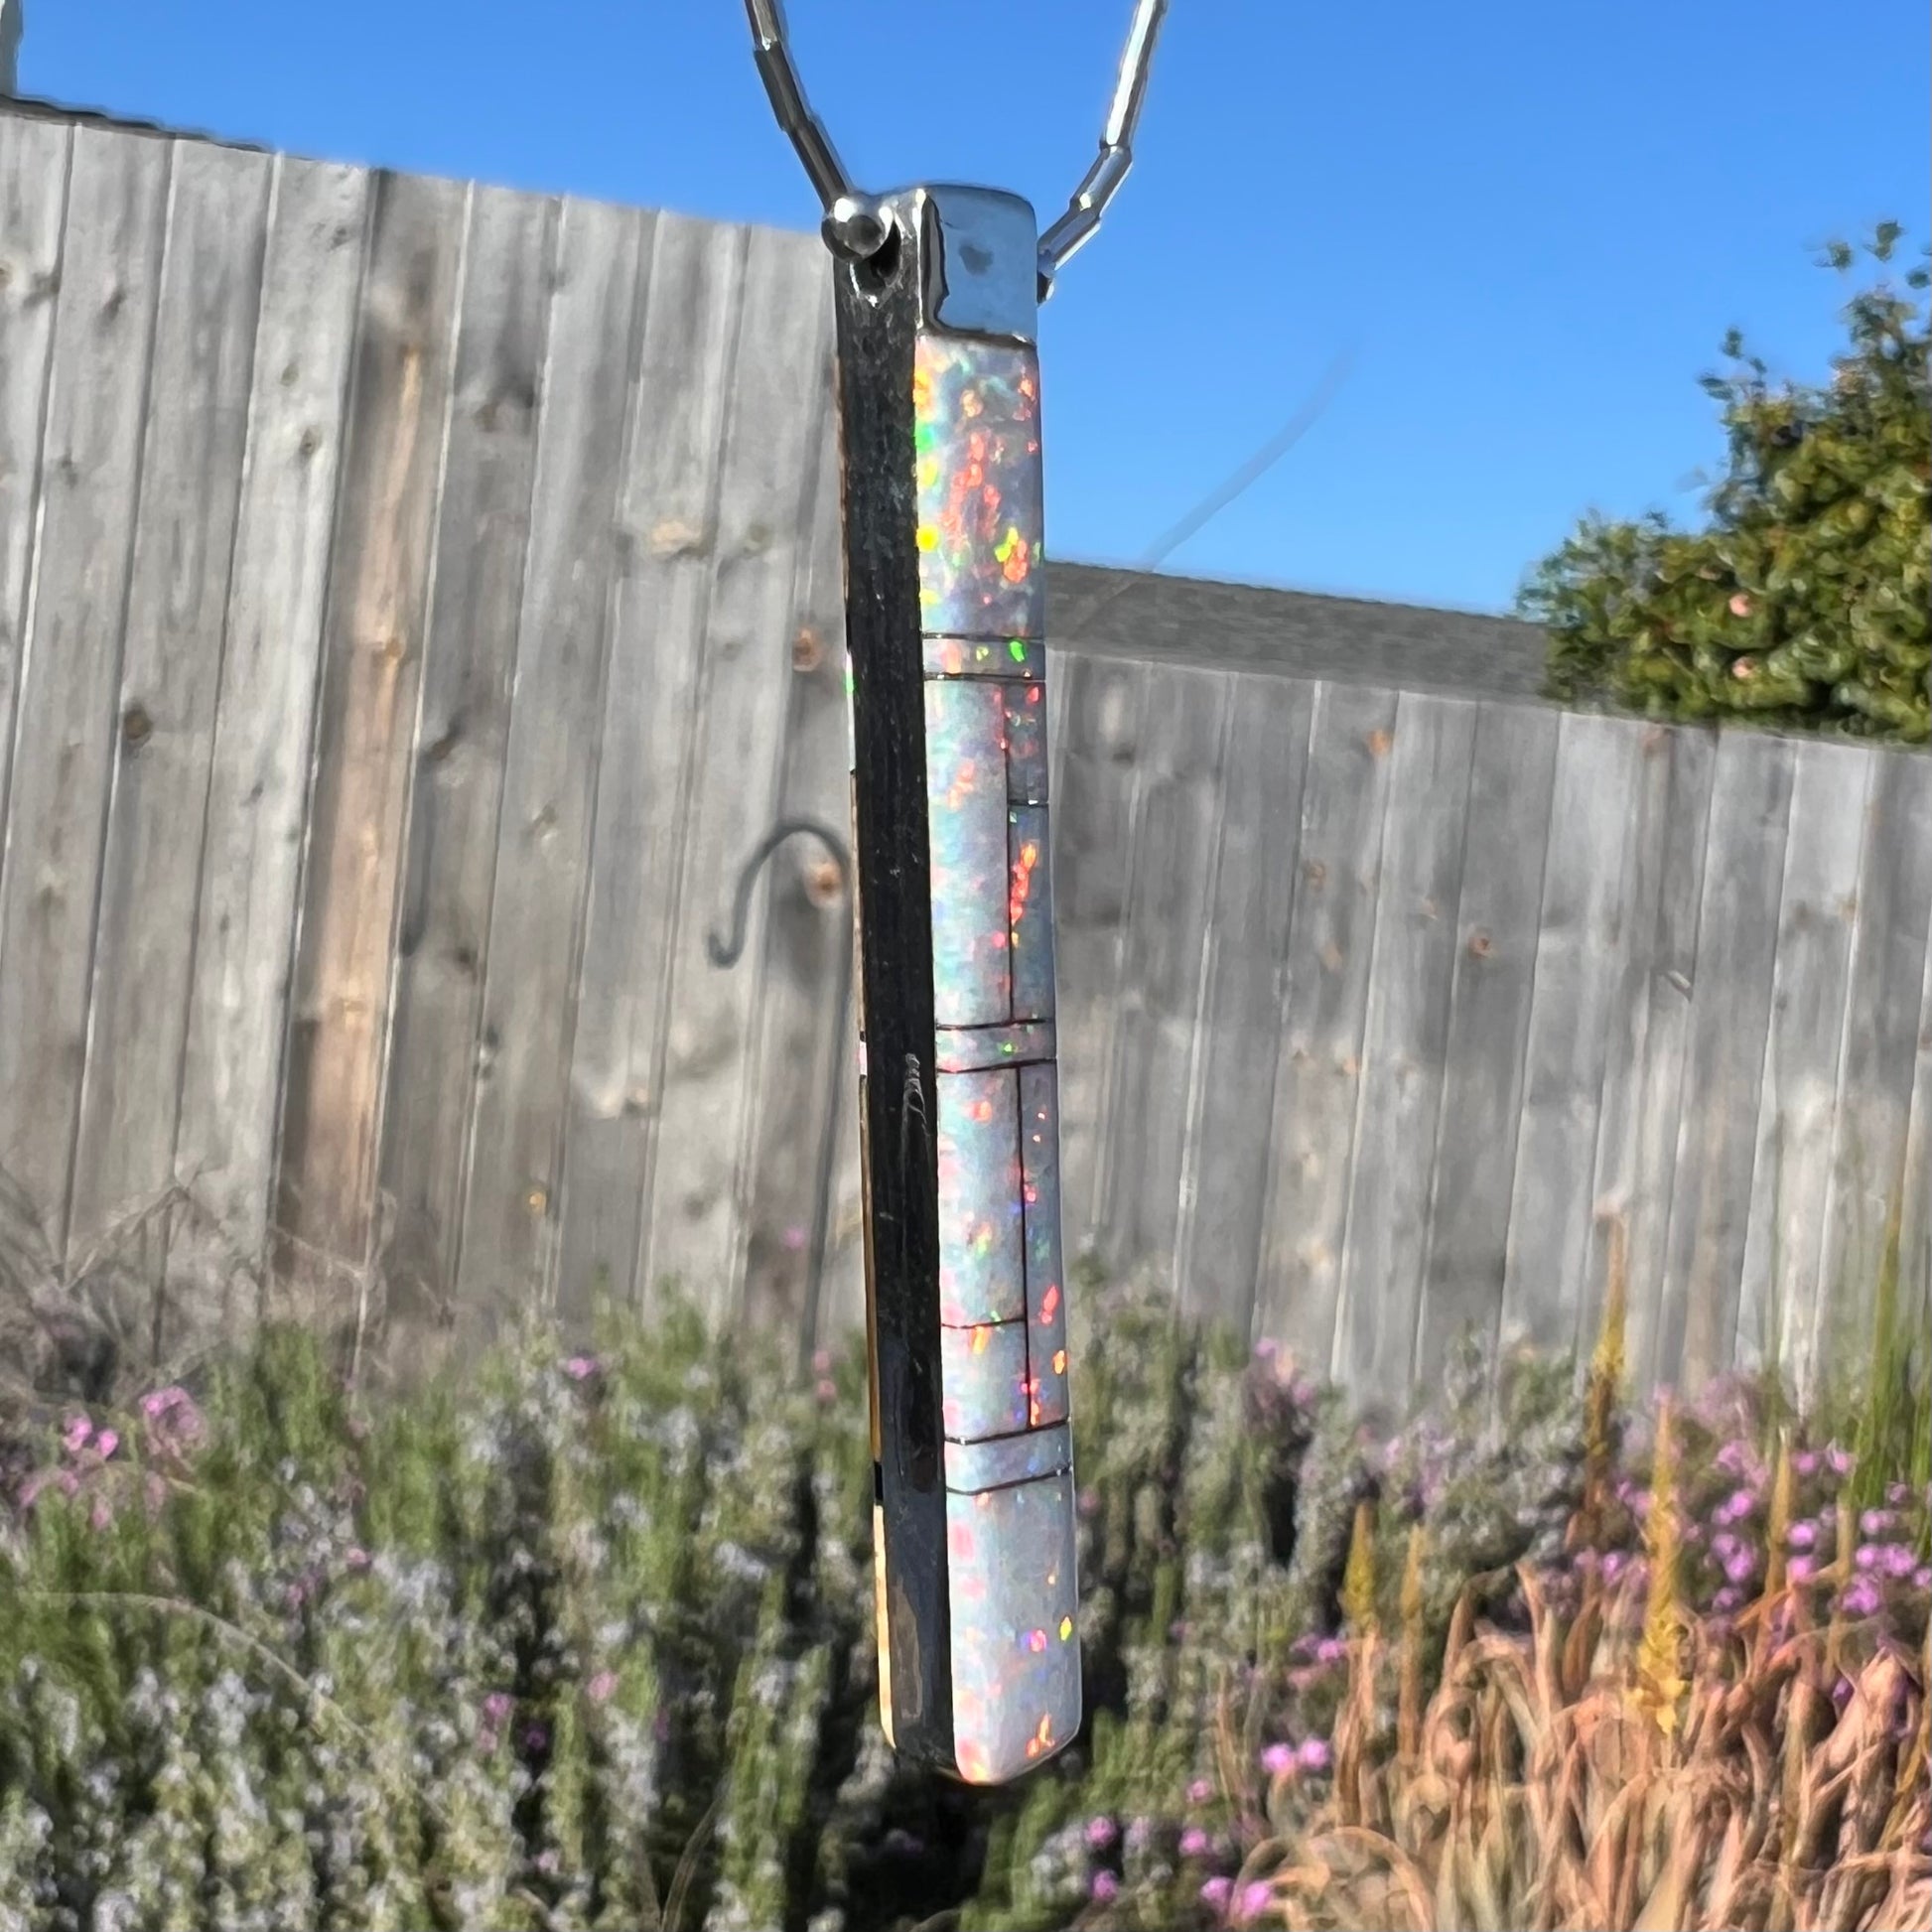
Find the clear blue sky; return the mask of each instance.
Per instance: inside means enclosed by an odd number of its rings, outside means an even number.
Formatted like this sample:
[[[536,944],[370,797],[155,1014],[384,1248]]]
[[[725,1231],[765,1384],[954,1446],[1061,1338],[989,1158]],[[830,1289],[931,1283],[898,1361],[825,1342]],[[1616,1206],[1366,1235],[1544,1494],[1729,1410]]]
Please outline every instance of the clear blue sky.
[[[1318,423],[1279,467],[1169,561],[1169,570],[1419,603],[1497,610],[1584,508],[1688,510],[1722,444],[1697,378],[1733,323],[1782,370],[1821,373],[1836,340],[1837,281],[1810,264],[1815,243],[1893,214],[1921,245],[1928,231],[1928,16],[1923,0],[1630,0],[1617,5],[1173,0],[1133,175],[1101,234],[1070,267],[1042,322],[1050,549],[1065,558],[1130,563],[1297,410],[1337,354],[1353,348],[1352,373]],[[28,0],[20,90],[324,156],[798,227],[816,224],[806,182],[769,118],[737,0]],[[989,181],[1055,212],[1092,154],[1130,0],[789,0],[806,81],[856,176],[875,187],[923,178]]]

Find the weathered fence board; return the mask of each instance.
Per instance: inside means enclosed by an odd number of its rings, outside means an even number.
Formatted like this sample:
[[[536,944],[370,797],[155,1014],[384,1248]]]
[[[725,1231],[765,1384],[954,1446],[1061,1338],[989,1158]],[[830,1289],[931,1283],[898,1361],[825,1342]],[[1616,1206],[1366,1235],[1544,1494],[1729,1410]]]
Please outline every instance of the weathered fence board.
[[[1515,1173],[1519,1116],[1560,726],[1558,713],[1491,700],[1480,707],[1473,750],[1464,866],[1446,1040],[1417,1357],[1417,1375],[1438,1381],[1452,1346],[1466,1329],[1489,1337],[1499,1309]]]
[[[1147,714],[1128,839],[1130,884],[1124,917],[1106,1104],[1099,1126],[1098,1224],[1120,1252],[1154,1264],[1170,1278],[1173,1268],[1187,1111],[1202,986],[1204,942],[1221,804],[1221,784],[1232,682],[1224,674],[1160,665],[1149,670]]]
[[[798,594],[808,572],[815,458],[830,424],[831,292],[815,242],[803,237],[759,229],[752,235],[746,263],[742,330],[759,353],[738,359],[725,427],[715,568],[695,709],[694,787],[682,858],[678,917],[667,947],[671,989],[655,1102],[646,1229],[637,1287],[640,1296],[671,1279],[718,1315],[736,1314],[744,1267],[747,1141],[755,1105],[749,1082],[763,935],[763,895],[754,900],[747,950],[755,970],[722,972],[709,959],[703,936],[724,914],[737,869],[772,819],[779,783],[779,748]]]
[[[239,503],[265,242],[271,164],[267,157],[186,142],[178,144],[149,392],[146,439],[123,645],[111,799],[105,836],[71,1219],[74,1239],[86,1241],[169,1187],[173,1169],[184,1039],[196,960],[195,922],[235,523]]]
[[[147,150],[95,129],[74,132],[66,249],[49,375],[32,591],[23,637],[4,855],[0,865],[0,1166],[28,1192],[57,1251],[64,1245],[82,1071],[102,837],[112,765],[122,633],[138,493],[151,345],[159,289],[171,145]]]
[[[384,1268],[392,1301],[408,1313],[451,1311],[478,1054],[479,1023],[517,634],[529,538],[538,411],[542,392],[560,210],[553,201],[479,189],[473,207],[436,547],[438,566],[426,635],[419,720],[412,769],[379,1176],[392,1224]]]
[[[551,1294],[561,1143],[599,756],[627,398],[635,359],[635,325],[651,224],[635,213],[569,200],[562,207],[545,388],[538,435],[529,554],[519,622],[483,985],[478,1076],[456,1280],[456,1299],[469,1307],[520,1306]]]
[[[1582,1333],[1593,1335],[1602,1320],[1613,1266],[1622,1270],[1627,1348],[1647,1333],[1655,1297],[1631,1299],[1630,1252],[1639,1206],[1639,1174],[1645,1131],[1646,1056],[1662,924],[1666,819],[1673,787],[1672,733],[1653,724],[1640,731],[1620,861],[1623,885],[1617,971],[1606,1014],[1602,1080],[1591,1187],[1591,1214],[1584,1272],[1577,1299]]]
[[[854,953],[850,906],[829,855],[815,838],[799,835],[772,860],[752,1089],[756,1099],[748,1206],[744,1317],[749,1325],[786,1334],[808,1326],[810,1339],[849,1332],[864,1316],[856,1060],[852,991],[842,1017],[836,999],[842,961]],[[812,491],[806,574],[793,635],[777,817],[786,822],[815,821],[849,844],[851,741],[843,648],[843,560],[836,442],[823,438]],[[835,1133],[819,1309],[806,1308],[805,1292],[823,1135]],[[827,1118],[835,1083],[838,1097],[836,1122]]]
[[[1916,1049],[1914,1096],[1904,1156],[1904,1191],[1900,1211],[1900,1267],[1906,1316],[1921,1334],[1932,1329],[1932,933],[1928,933]]]
[[[1792,774],[1790,748],[1768,738],[1740,732],[1719,739],[1710,828],[1666,1262],[1662,1359],[1673,1379],[1694,1382],[1731,1360],[1748,1216]]]
[[[1286,992],[1286,951],[1295,891],[1303,791],[1308,761],[1314,690],[1302,681],[1275,680],[1238,693],[1230,721],[1218,863],[1206,933],[1207,959],[1195,1098],[1187,1120],[1181,1231],[1174,1286],[1186,1307],[1248,1330],[1260,1262],[1280,1030]]]
[[[1821,743],[1796,748],[1758,1133],[1739,1304],[1737,1346],[1740,1357],[1780,1363],[1807,1375],[1811,1337],[1800,1333],[1792,1312],[1805,1305],[1823,1259],[1823,1231],[1847,1014],[1846,1007],[1870,762],[1854,748]]]
[[[1478,706],[1473,701],[1403,692],[1395,725],[1362,1043],[1357,1111],[1340,1267],[1335,1360],[1347,1385],[1388,1398],[1408,1388],[1423,1297],[1432,1161],[1437,1142]]]
[[[1640,757],[1641,728],[1629,721],[1575,715],[1563,719],[1547,848],[1520,1106],[1499,1340],[1506,1348],[1524,1340],[1546,1347],[1571,1345],[1579,1311],[1571,1285],[1582,1276],[1589,1235],[1607,1028],[1621,953],[1632,931],[1624,903],[1625,837]]]
[[[457,186],[382,173],[373,178],[369,248],[344,442],[316,723],[316,755],[283,1103],[278,1227],[308,1248],[360,1265],[374,1243],[377,1147],[403,827],[415,735],[437,505],[450,416],[453,339],[468,218],[467,195]]]
[[[675,1275],[714,1312],[806,1344],[847,1331],[862,1311],[853,1054],[836,1003],[849,953],[835,871],[803,836],[780,850],[753,897],[744,957],[727,972],[708,957],[740,870],[777,818],[849,824],[827,267],[814,239],[384,176],[13,114],[0,105],[0,1160],[70,1248],[173,1177],[193,1185],[248,1254],[314,1262],[324,1305],[467,1337],[537,1302],[580,1323],[598,1292],[640,1300]],[[1266,1333],[1392,1407],[1459,1333],[1588,1345],[1619,1238],[1627,1262],[1631,1374],[1682,1382],[1773,1347],[1804,1379],[1858,1352],[1892,1242],[1908,1298],[1932,1279],[1932,758],[1567,714],[1526,701],[1526,627],[1057,566],[1047,712],[1067,1247],[1114,1270],[1170,1276],[1184,1306]],[[842,1104],[817,1322],[804,1302],[826,1104]],[[165,1306],[158,1341],[248,1311]]]
[[[1055,910],[1063,1238],[1067,1253],[1085,1253],[1095,1242],[1100,1128],[1107,1099],[1130,872],[1125,829],[1134,795],[1134,768],[1146,724],[1150,669],[1135,664],[1057,653],[1048,658],[1049,827]]]
[[[560,1307],[580,1311],[601,1292],[627,1301],[636,1277],[668,985],[667,952],[676,923],[678,875],[692,779],[690,762],[716,537],[724,421],[739,335],[747,237],[744,231],[663,216],[655,223],[620,516],[622,535],[601,747],[585,936],[565,1132],[559,1287]]]
[[[1357,1127],[1362,1048],[1375,931],[1397,699],[1393,693],[1323,684],[1316,690],[1303,808],[1297,888],[1289,937],[1286,1010],[1278,1051],[1271,1189],[1266,1211],[1257,1321],[1315,1371],[1327,1373],[1337,1345],[1341,1261]]]
[[[1928,919],[1932,919],[1932,758],[1882,759],[1871,772],[1858,887],[1858,920],[1846,1001],[1848,1024],[1842,1062],[1815,1319],[1813,1357],[1863,1333],[1896,1214],[1902,1215],[1906,1142],[1913,1103],[1915,1023],[1911,989],[1922,984]]]
[[[315,700],[344,406],[364,256],[369,183],[358,170],[281,158],[276,164],[251,389],[248,438],[226,616],[226,635],[209,777],[175,1170],[249,1256],[264,1253],[274,1184],[276,1133]]]
[[[14,734],[14,714],[21,669],[35,539],[48,370],[58,300],[71,134],[65,126],[0,115],[0,839],[4,838]]]

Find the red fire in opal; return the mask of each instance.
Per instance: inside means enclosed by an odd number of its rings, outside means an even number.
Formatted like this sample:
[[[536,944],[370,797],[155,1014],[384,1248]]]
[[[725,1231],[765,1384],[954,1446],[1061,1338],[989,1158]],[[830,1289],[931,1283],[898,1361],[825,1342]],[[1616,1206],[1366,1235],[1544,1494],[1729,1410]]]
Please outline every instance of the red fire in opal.
[[[1036,842],[1029,841],[1023,843],[1013,865],[1013,879],[1010,897],[1010,925],[1017,930],[1025,913],[1030,893],[1032,876],[1038,859],[1039,849]]]

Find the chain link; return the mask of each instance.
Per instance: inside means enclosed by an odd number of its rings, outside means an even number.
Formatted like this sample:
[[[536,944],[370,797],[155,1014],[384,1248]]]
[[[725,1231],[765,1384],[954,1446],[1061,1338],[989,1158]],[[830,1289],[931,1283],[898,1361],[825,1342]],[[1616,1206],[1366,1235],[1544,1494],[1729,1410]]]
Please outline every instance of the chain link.
[[[829,245],[848,258],[863,259],[879,251],[891,229],[880,200],[856,189],[825,128],[811,108],[792,59],[782,0],[746,0],[757,63],[777,120],[800,158],[824,210],[822,229]],[[1044,300],[1060,267],[1091,237],[1132,165],[1134,136],[1144,101],[1154,48],[1169,0],[1137,0],[1096,159],[1075,191],[1065,211],[1040,234],[1038,249],[1039,293]]]

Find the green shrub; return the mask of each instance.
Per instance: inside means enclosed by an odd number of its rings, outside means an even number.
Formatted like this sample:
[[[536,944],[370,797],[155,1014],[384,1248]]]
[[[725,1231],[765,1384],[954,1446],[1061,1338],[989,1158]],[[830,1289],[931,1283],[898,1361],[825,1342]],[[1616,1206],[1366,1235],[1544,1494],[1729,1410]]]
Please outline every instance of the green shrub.
[[[1551,629],[1550,693],[1564,703],[1602,703],[1676,720],[1753,720],[1764,725],[1920,744],[1932,739],[1932,579],[1927,480],[1932,479],[1932,414],[1928,414],[1926,270],[1910,271],[1903,290],[1884,280],[1856,292],[1845,312],[1850,342],[1824,386],[1774,381],[1734,330],[1724,345],[1729,370],[1702,381],[1719,405],[1727,440],[1727,469],[1711,493],[1706,527],[1677,531],[1661,513],[1630,521],[1590,516],[1527,581],[1518,609]],[[1881,265],[1891,261],[1901,230],[1886,222],[1863,251]],[[1850,245],[1834,244],[1826,259],[1842,273],[1857,259]]]

